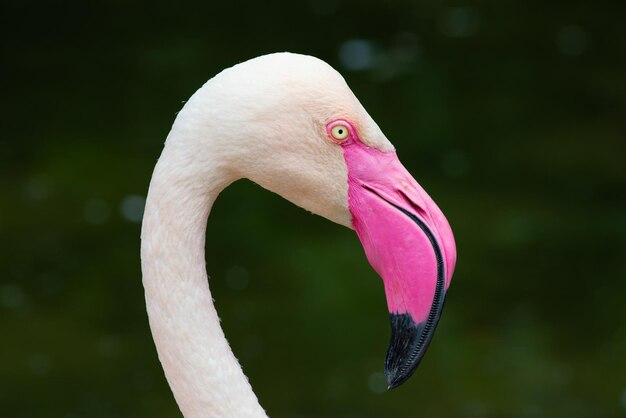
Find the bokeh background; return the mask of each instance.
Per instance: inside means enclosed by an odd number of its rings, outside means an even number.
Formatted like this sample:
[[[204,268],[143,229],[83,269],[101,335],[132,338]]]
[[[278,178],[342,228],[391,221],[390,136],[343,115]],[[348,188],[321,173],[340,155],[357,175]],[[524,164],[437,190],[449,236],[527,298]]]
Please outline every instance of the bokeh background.
[[[227,336],[269,415],[278,418],[341,417],[626,417],[626,3],[617,1],[373,1],[361,0],[153,2],[11,1],[2,2],[2,124],[0,146],[0,416],[10,418],[181,417],[161,370],[150,335],[144,305],[139,258],[140,221],[150,175],[176,113],[195,90],[220,70],[263,53],[289,51],[316,55],[340,70],[358,97],[398,149],[400,159],[444,210],[456,234],[459,257],[444,315],[428,353],[414,377],[401,388],[387,393],[382,370],[389,330],[382,284],[367,262],[354,232],[309,214],[246,180],[236,183],[221,195],[209,220],[207,258],[211,286]]]

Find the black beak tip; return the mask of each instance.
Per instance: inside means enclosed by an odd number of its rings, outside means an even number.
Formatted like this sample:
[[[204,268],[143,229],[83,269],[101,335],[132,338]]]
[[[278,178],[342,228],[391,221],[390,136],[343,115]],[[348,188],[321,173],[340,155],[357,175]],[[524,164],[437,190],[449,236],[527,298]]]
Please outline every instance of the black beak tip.
[[[387,375],[387,379],[388,383],[387,390],[391,390],[396,388],[400,386],[407,379],[401,380],[403,379],[397,379],[389,375]]]
[[[386,357],[384,370],[388,385],[388,389],[393,389],[400,386],[410,378],[417,368],[425,352],[432,335],[426,328],[424,323],[415,323],[410,314],[392,314],[390,315],[392,332],[391,338]]]
[[[394,389],[400,386],[408,380],[414,372],[416,370],[414,369],[407,373],[391,372],[385,369],[385,375],[387,379],[388,386],[387,389],[389,390]]]
[[[387,389],[389,390],[394,389],[400,386],[408,380],[413,374],[417,368],[419,364],[419,358],[413,365],[407,364],[407,368],[389,368],[386,363],[384,370],[388,385]]]

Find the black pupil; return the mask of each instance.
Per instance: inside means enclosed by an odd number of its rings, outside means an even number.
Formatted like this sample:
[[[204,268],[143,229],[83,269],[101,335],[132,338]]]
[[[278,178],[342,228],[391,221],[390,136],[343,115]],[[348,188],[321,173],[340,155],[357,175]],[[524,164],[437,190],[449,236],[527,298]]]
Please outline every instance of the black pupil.
[[[343,130],[341,129],[339,129],[338,132],[339,135],[343,134]]]

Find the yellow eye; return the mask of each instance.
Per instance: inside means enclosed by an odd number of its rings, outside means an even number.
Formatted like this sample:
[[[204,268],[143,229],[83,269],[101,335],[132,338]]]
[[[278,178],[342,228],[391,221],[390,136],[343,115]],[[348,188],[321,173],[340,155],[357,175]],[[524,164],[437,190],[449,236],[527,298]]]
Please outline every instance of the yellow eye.
[[[345,139],[349,136],[349,132],[348,128],[344,125],[335,125],[331,130],[331,134],[335,140],[341,141]]]

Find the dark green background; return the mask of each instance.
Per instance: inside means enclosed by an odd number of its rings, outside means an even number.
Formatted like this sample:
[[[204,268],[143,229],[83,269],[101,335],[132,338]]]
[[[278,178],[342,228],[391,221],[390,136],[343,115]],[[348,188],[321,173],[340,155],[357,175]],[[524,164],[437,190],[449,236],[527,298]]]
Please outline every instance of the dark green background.
[[[140,211],[153,167],[180,104],[219,70],[263,53],[287,50],[319,56],[343,73],[350,86],[398,150],[401,160],[446,213],[457,238],[458,264],[439,329],[429,351],[414,377],[400,389],[385,393],[382,366],[389,330],[382,284],[368,264],[354,232],[309,214],[250,182],[240,181],[222,193],[209,220],[207,254],[210,284],[229,339],[261,401],[272,417],[618,417],[626,414],[626,2],[528,1],[409,2],[405,1],[213,2],[27,2],[12,0],[2,5],[0,181],[0,416],[10,418],[180,417],[156,357],[145,313],[139,261]]]

